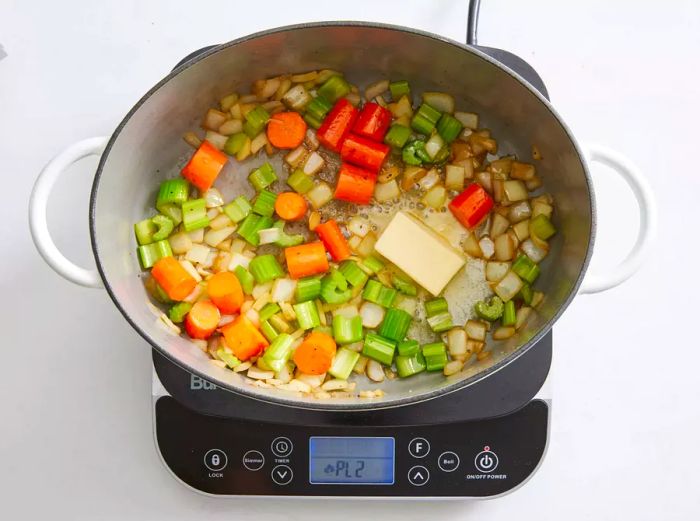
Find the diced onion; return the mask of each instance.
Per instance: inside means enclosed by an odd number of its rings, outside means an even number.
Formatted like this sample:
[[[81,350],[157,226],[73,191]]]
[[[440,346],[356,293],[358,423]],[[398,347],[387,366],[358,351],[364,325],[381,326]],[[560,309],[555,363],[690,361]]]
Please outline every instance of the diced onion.
[[[215,230],[219,230],[224,228],[228,226],[233,226],[235,229],[235,226],[231,220],[226,214],[222,213],[217,216],[210,221],[210,229]]]
[[[528,193],[527,189],[522,181],[516,180],[510,180],[504,182],[504,187],[503,185],[505,195],[508,201],[512,202],[523,201],[528,199]]]
[[[375,360],[370,359],[367,365],[366,369],[366,373],[368,377],[372,380],[376,382],[381,382],[385,379],[385,374],[383,368],[381,364]]]
[[[247,371],[246,376],[253,379],[260,380],[265,380],[270,379],[274,377],[274,372],[261,369],[255,366],[251,366]]]
[[[491,220],[489,234],[491,238],[495,238],[503,234],[509,229],[510,223],[508,219],[498,213],[494,213]]]
[[[195,243],[202,243],[204,239],[204,228],[200,228],[198,229],[187,233],[191,241]]]
[[[389,182],[391,180],[397,178],[401,174],[402,170],[398,165],[394,164],[387,164],[382,167],[377,178],[378,182],[383,183]]]
[[[325,163],[322,157],[316,152],[312,152],[308,157],[305,162],[303,168],[303,172],[308,175],[313,175],[322,169]]]
[[[271,298],[273,302],[290,302],[293,298],[297,283],[295,280],[286,278],[278,278],[273,284],[271,292]]]
[[[445,185],[446,189],[460,191],[464,189],[465,169],[463,166],[453,165],[447,165],[445,169],[446,170]]]
[[[388,108],[392,113],[395,118],[408,117],[410,118],[413,114],[413,110],[409,98],[406,96],[402,96],[397,102],[388,104]]]
[[[425,205],[434,209],[438,209],[444,206],[447,197],[447,193],[445,188],[441,185],[437,185],[430,189],[424,196],[421,200]]]
[[[230,119],[222,124],[219,128],[217,132],[225,136],[229,136],[237,133],[242,132],[243,126],[242,120],[238,119]]]
[[[450,356],[457,356],[467,354],[467,335],[464,329],[460,328],[452,328],[447,334],[447,340]]]
[[[494,288],[494,292],[504,301],[508,301],[515,297],[522,287],[524,282],[512,271],[509,271],[506,275]]]
[[[191,248],[193,244],[191,239],[188,234],[183,232],[179,232],[170,236],[168,240],[170,244],[172,250],[175,255],[179,255],[184,254]]]
[[[495,251],[495,246],[494,241],[490,238],[486,236],[480,239],[478,243],[481,251],[484,258],[489,259],[494,255]]]
[[[298,166],[302,162],[306,156],[308,152],[304,146],[300,146],[287,154],[284,159],[290,166],[294,168]]]
[[[488,282],[500,282],[507,273],[510,268],[510,262],[502,262],[490,261],[486,263],[485,272],[485,277]]]
[[[267,229],[260,230],[256,233],[258,233],[260,244],[271,244],[279,240],[281,236],[281,230],[278,228],[269,228]]]
[[[515,328],[511,326],[503,326],[505,327],[500,327],[496,329],[493,333],[493,340],[503,340],[512,337],[515,333]]]
[[[473,113],[463,112],[458,111],[454,113],[454,117],[466,128],[476,130],[478,127],[479,122],[479,118],[477,114]]]
[[[368,233],[362,240],[358,246],[356,250],[359,255],[363,257],[366,257],[370,255],[374,252],[374,247],[378,237],[373,233]]]
[[[459,373],[463,368],[465,364],[462,360],[455,359],[450,361],[446,363],[443,369],[443,374],[446,376],[450,376]]]
[[[316,131],[312,128],[308,128],[305,137],[304,143],[313,151],[317,150],[319,148],[320,144],[317,137]]]
[[[209,254],[212,250],[207,246],[200,244],[194,244],[190,250],[185,254],[185,259],[190,261],[194,263],[204,264],[207,262]]]
[[[230,262],[228,266],[228,270],[232,272],[237,268],[235,267],[241,266],[247,269],[249,266],[251,261],[250,257],[237,252],[233,252]]]
[[[513,231],[518,239],[519,242],[523,242],[525,240],[529,237],[529,221],[522,221],[512,226]]]
[[[357,236],[362,237],[366,236],[370,229],[370,224],[366,220],[356,216],[351,218],[347,225],[347,229],[353,234]]]
[[[553,207],[546,203],[538,201],[533,201],[532,206],[532,212],[531,217],[533,218],[539,215],[544,215],[549,218],[551,218],[553,211]]]
[[[253,299],[258,300],[263,294],[270,293],[272,286],[272,282],[266,282],[268,283],[259,284],[255,285],[253,289],[252,294]]]
[[[529,238],[522,242],[520,247],[525,254],[534,262],[538,263],[542,261],[546,256],[548,252],[547,250],[538,246],[533,242],[531,238]]]
[[[344,305],[337,308],[333,311],[333,316],[340,316],[350,318],[357,316],[359,313],[357,306],[350,304]]]
[[[222,327],[234,321],[236,316],[232,315],[222,315],[218,324],[218,327]]]
[[[329,202],[333,197],[333,192],[331,188],[328,184],[324,182],[320,182],[306,194],[313,207],[316,209],[320,208]]]
[[[420,188],[424,190],[428,190],[434,186],[440,181],[440,176],[436,169],[432,169],[418,181]]]
[[[371,302],[364,302],[359,310],[360,315],[362,318],[362,323],[363,327],[372,329],[378,327],[383,320],[385,312],[383,307]]]
[[[424,102],[441,112],[446,112],[450,114],[454,113],[455,102],[454,97],[446,93],[438,92],[425,92],[421,95]]]
[[[226,113],[220,111],[215,109],[209,109],[206,114],[203,121],[202,126],[206,129],[214,131],[218,131],[218,130],[228,117]]]
[[[439,133],[434,133],[428,140],[425,145],[425,149],[431,159],[434,159],[443,147],[445,144],[442,138]]]
[[[351,249],[351,250],[356,251],[358,247],[362,240],[362,238],[356,235],[352,235],[348,240],[348,244]]]
[[[255,154],[261,149],[268,143],[267,137],[265,132],[262,132],[256,136],[251,142],[251,154]]]
[[[305,384],[311,388],[315,388],[320,387],[323,383],[325,379],[326,373],[319,375],[314,375],[297,372],[295,380],[292,380],[292,382],[297,381]]]
[[[511,206],[508,213],[508,219],[513,223],[518,223],[526,219],[530,218],[532,212],[531,211],[530,204],[526,201],[523,201]]]
[[[514,161],[511,168],[510,175],[513,179],[517,179],[525,181],[532,179],[535,175],[535,169],[534,165],[520,162]]]
[[[218,246],[221,242],[231,236],[236,229],[236,227],[232,226],[228,226],[217,230],[211,229],[206,232],[204,236],[204,242],[210,246],[214,247]]]
[[[468,338],[482,342],[485,341],[487,331],[487,327],[485,323],[480,321],[472,320],[468,320],[465,326],[465,330]]]
[[[478,241],[474,233],[470,232],[467,236],[462,243],[462,247],[465,252],[472,257],[478,258],[482,257],[482,251]]]
[[[245,316],[257,327],[258,327],[260,323],[259,316],[259,312],[252,308],[247,311],[246,310]]]
[[[294,110],[302,110],[311,100],[311,96],[306,90],[303,85],[296,85],[288,90],[282,98],[282,102],[288,107]]]
[[[427,175],[427,171],[423,168],[415,166],[408,166],[404,171],[403,176],[401,182],[401,188],[406,191],[412,189],[416,183],[417,183]]]
[[[508,234],[503,234],[495,238],[494,242],[495,246],[495,256],[496,260],[501,261],[507,261],[512,259],[515,253],[515,245],[511,238]]]
[[[198,282],[202,281],[202,276],[198,272],[192,263],[188,260],[180,260],[179,262],[184,269]]]
[[[220,150],[222,150],[228,138],[226,136],[210,130],[208,130],[205,135],[205,140],[210,142],[213,146]]]
[[[386,92],[389,88],[389,80],[381,80],[376,82],[369,85],[365,90],[365,98],[368,100],[372,100]]]
[[[398,198],[401,193],[398,184],[394,178],[390,181],[385,183],[376,183],[374,193],[374,197],[379,203],[391,201]]]
[[[360,104],[361,100],[359,94],[351,92],[347,95],[346,95],[345,99],[354,106],[358,106]]]

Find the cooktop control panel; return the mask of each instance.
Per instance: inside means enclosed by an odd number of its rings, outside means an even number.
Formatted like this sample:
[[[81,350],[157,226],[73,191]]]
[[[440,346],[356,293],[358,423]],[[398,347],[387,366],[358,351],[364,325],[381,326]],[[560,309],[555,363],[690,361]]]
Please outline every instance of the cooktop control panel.
[[[496,418],[436,425],[380,427],[367,425],[340,426],[332,425],[306,426],[256,422],[201,414],[186,408],[170,396],[160,396],[155,403],[157,443],[165,463],[182,482],[202,492],[218,495],[455,497],[484,497],[502,494],[518,486],[534,472],[544,454],[548,432],[549,404],[537,398],[513,413]]]

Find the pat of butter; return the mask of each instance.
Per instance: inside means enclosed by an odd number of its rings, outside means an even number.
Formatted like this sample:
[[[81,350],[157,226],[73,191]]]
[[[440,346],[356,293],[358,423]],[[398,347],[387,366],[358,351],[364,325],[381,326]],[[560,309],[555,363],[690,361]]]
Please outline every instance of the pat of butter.
[[[436,297],[465,263],[464,257],[447,243],[443,238],[424,224],[406,213],[399,211],[392,219],[376,243],[375,248],[380,254],[395,264],[415,281]]]

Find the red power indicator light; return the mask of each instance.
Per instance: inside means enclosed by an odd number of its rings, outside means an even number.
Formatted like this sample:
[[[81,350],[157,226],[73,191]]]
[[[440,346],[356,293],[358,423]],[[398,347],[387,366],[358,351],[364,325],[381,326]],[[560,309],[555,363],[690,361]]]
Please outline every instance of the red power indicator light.
[[[485,446],[484,449],[484,451],[490,451],[490,447],[489,446]]]

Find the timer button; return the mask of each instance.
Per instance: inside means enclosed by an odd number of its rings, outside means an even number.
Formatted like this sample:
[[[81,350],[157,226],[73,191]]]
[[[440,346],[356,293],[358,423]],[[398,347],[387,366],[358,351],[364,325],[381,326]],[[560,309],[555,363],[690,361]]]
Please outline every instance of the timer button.
[[[292,469],[288,466],[284,465],[278,465],[273,468],[271,475],[274,482],[279,485],[287,485],[292,481],[293,475]]]
[[[424,438],[414,438],[409,444],[408,448],[411,455],[415,458],[422,458],[428,455],[430,451],[430,445],[428,441]]]
[[[414,466],[409,470],[408,475],[408,479],[411,484],[415,486],[422,486],[426,484],[429,480],[430,476],[429,472],[427,468],[423,466]]]
[[[278,457],[285,457],[291,454],[293,447],[292,442],[288,438],[284,437],[279,437],[274,439],[271,445],[271,449],[274,455]]]
[[[220,471],[224,469],[227,465],[227,456],[225,452],[219,449],[212,449],[205,453],[204,459],[204,463],[207,468],[212,471]]]
[[[245,468],[250,471],[255,471],[259,470],[263,467],[265,459],[262,453],[258,451],[254,450],[250,450],[243,455],[242,462]]]
[[[498,467],[499,461],[497,456],[494,452],[493,453],[487,445],[483,451],[479,452],[476,456],[474,462],[476,467],[479,472],[484,473],[489,473],[493,471]]]
[[[438,459],[438,465],[441,470],[445,472],[451,472],[456,471],[460,464],[459,456],[455,453],[450,451],[448,451],[441,454]]]

